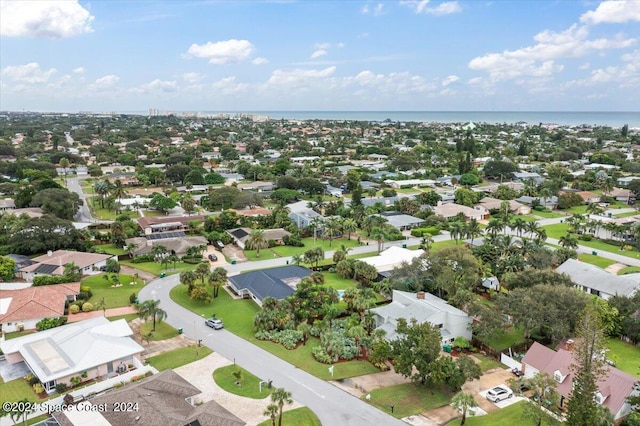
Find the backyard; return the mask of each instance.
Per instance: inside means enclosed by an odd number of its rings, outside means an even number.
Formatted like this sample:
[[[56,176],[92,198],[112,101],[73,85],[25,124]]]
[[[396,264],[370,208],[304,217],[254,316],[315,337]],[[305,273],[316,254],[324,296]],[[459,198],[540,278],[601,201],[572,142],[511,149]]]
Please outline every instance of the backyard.
[[[132,293],[137,294],[140,289],[144,286],[144,281],[138,277],[137,282],[132,275],[119,274],[119,278],[121,285],[120,287],[113,287],[113,282],[104,278],[105,276],[114,274],[101,274],[91,276],[83,280],[81,286],[90,286],[92,294],[90,301],[94,307],[104,299],[104,306],[106,309],[129,306],[130,304],[129,298]],[[137,284],[132,284],[134,282]]]
[[[310,338],[305,345],[300,345],[296,350],[288,350],[279,344],[268,341],[262,341],[254,338],[253,318],[260,308],[250,299],[235,300],[224,290],[220,291],[220,295],[210,303],[197,302],[189,298],[186,286],[182,285],[173,288],[170,293],[172,300],[191,311],[208,318],[215,313],[216,317],[224,321],[226,329],[284,360],[324,380],[338,379],[379,372],[379,370],[367,361],[348,361],[335,364],[333,377],[328,370],[329,366],[316,361],[312,354],[312,348],[321,344],[318,338]]]
[[[606,356],[615,363],[616,368],[636,377],[640,379],[640,348],[631,344],[615,338],[609,338],[607,341],[607,345],[608,351]]]
[[[330,247],[330,243],[328,239],[316,238],[315,243],[313,237],[302,238],[304,245],[303,247],[285,246],[278,246],[271,248],[260,249],[260,257],[256,257],[256,250],[245,250],[244,253],[249,260],[261,260],[276,257],[288,257],[296,255],[301,255],[306,251],[312,248],[321,247],[326,252],[336,250],[342,245],[348,248],[359,246],[357,240],[348,240],[341,238],[333,239]]]
[[[507,329],[502,331],[497,332],[493,338],[485,342],[489,346],[495,350],[500,352],[510,347],[518,345],[525,342],[523,329],[522,327],[516,327],[512,326]]]
[[[397,385],[386,387],[376,389],[370,392],[370,399],[365,401],[378,408],[382,411],[390,414],[397,418],[401,418],[413,415],[446,405],[450,402],[451,395],[434,388],[429,388],[411,383],[406,383]]]

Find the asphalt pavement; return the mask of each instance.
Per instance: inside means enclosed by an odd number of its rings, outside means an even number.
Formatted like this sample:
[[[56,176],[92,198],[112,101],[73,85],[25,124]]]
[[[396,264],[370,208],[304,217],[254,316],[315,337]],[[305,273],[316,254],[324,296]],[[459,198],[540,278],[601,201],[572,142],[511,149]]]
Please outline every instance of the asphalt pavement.
[[[374,426],[378,425],[398,426],[406,424],[330,384],[288,363],[226,330],[214,330],[204,325],[204,318],[182,307],[171,300],[169,293],[172,288],[179,284],[179,275],[173,275],[165,278],[154,280],[140,291],[139,296],[141,300],[155,299],[161,301],[161,306],[168,314],[166,322],[176,328],[182,328],[187,336],[195,340],[202,339],[202,344],[241,366],[256,376],[271,379],[275,387],[282,387],[291,392],[295,400],[309,407],[319,418],[323,425],[348,426]],[[255,263],[267,262],[251,262],[256,269]]]

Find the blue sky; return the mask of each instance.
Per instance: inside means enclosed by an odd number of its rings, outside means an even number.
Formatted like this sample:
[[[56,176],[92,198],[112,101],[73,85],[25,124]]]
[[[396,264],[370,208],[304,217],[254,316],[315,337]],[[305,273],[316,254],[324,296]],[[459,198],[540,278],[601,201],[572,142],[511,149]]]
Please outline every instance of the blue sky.
[[[145,111],[150,108],[177,111],[362,110],[481,110],[640,111],[640,1],[395,1],[138,1],[24,1],[0,0],[0,109],[46,111]]]

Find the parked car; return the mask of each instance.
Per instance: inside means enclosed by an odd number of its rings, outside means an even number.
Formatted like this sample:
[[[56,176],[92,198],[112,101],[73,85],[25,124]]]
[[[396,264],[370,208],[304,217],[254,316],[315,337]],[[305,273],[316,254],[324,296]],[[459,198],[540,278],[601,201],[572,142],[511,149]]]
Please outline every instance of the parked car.
[[[507,387],[501,386],[496,386],[488,391],[486,397],[489,400],[495,403],[512,397],[513,395],[513,391]]]
[[[219,240],[215,242],[215,246],[219,249],[222,250],[224,247],[224,245],[222,241]]]
[[[214,254],[209,254],[208,257],[209,260],[212,261],[217,261],[218,259],[216,255]]]
[[[222,321],[223,320],[211,318],[205,321],[205,325],[217,330],[220,329],[224,328],[224,325]]]
[[[524,375],[521,370],[517,368],[513,368],[511,371],[515,376],[519,378],[523,376]]]

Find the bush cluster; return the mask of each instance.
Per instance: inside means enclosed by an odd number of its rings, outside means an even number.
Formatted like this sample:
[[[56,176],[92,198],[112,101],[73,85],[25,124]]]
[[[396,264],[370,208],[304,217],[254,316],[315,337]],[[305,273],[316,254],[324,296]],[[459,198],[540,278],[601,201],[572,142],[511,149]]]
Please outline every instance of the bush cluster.
[[[411,230],[411,235],[418,238],[423,237],[429,235],[434,236],[440,234],[440,230],[439,228],[435,226],[430,226],[432,227],[420,228],[416,228]]]
[[[269,340],[278,343],[282,345],[287,349],[292,350],[296,348],[298,343],[303,341],[303,334],[301,331],[293,330],[285,330],[281,331],[260,331],[255,334],[255,337],[260,340]]]
[[[57,284],[68,283],[78,281],[79,278],[77,274],[69,274],[71,275],[53,276],[38,276],[34,277],[33,282],[33,286],[53,285]]]
[[[61,317],[57,318],[45,318],[36,323],[36,330],[41,331],[57,327],[66,324],[67,320],[66,317]]]
[[[147,254],[143,255],[135,256],[132,261],[134,263],[138,263],[153,262],[154,260],[154,255],[152,254]]]

